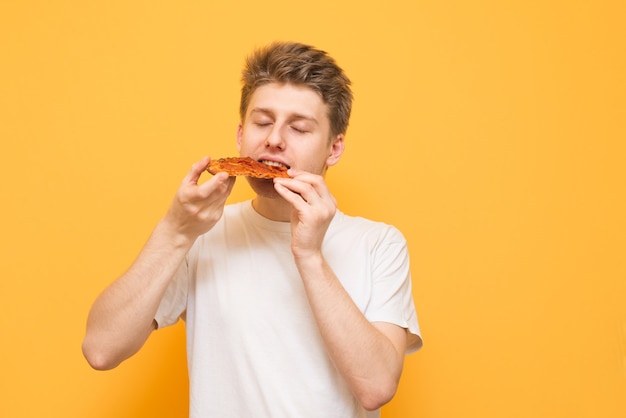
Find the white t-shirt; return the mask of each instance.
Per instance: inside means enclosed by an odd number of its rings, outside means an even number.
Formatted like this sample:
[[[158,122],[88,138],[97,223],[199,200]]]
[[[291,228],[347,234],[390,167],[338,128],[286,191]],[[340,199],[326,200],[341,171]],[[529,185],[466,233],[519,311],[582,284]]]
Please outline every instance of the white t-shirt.
[[[258,418],[297,417],[351,418],[380,416],[377,412],[367,415],[327,356],[290,249],[290,223],[271,221],[255,212],[250,201],[226,206],[223,217],[209,232],[198,238],[166,293],[155,318],[160,328],[173,324],[181,317],[186,321],[188,362],[190,385],[190,418]],[[358,307],[369,321],[389,322],[408,329],[407,354],[420,348],[421,340],[417,318],[411,293],[411,280],[406,242],[400,232],[392,226],[346,215],[338,211],[331,223],[325,237],[323,252],[328,263]]]

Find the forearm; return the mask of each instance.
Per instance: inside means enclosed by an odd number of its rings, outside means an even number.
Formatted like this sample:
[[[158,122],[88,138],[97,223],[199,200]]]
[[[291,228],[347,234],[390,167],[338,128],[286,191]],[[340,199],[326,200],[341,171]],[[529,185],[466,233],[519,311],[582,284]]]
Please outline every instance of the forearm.
[[[382,325],[390,328],[380,328],[369,322],[354,303],[333,272],[321,256],[296,261],[303,280],[308,297],[321,334],[333,363],[347,382],[353,392],[366,409],[376,409],[391,399],[396,391],[403,364],[405,333],[401,328],[386,324]],[[387,334],[381,332],[384,329]]]
[[[168,285],[193,242],[189,239],[179,234],[162,220],[156,227],[136,260],[127,271],[107,288],[103,292],[95,301],[88,317],[86,334],[83,343],[83,351],[90,364],[97,369],[111,369],[135,353],[144,343],[154,328],[154,317]]]

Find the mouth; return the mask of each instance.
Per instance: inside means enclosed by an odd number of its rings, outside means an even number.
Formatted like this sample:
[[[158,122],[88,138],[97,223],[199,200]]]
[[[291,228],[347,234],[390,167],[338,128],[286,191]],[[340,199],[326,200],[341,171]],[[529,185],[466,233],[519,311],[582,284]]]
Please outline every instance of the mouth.
[[[266,160],[260,160],[258,161],[269,166],[288,169],[290,168],[290,166],[276,161]]]

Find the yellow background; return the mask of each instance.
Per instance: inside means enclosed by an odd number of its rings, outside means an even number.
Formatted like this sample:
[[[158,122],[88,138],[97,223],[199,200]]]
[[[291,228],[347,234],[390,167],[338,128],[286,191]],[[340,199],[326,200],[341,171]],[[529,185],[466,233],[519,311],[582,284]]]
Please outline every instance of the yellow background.
[[[425,339],[424,350],[408,357],[399,392],[383,412],[383,417],[458,417],[623,418],[626,414],[626,240],[625,216],[626,8],[624,1],[494,1],[303,2],[3,0],[0,6],[0,183],[1,187],[0,298],[0,417],[122,418],[187,416],[187,389],[182,324],[155,334],[138,355],[111,372],[93,372],[82,358],[80,348],[87,312],[95,296],[133,260],[191,163],[206,153],[216,157],[234,155],[240,69],[245,55],[254,47],[276,39],[306,41],[329,51],[352,77],[356,98],[344,159],[327,177],[343,210],[397,225],[410,243],[415,298]],[[239,181],[231,201],[251,196],[246,184]]]

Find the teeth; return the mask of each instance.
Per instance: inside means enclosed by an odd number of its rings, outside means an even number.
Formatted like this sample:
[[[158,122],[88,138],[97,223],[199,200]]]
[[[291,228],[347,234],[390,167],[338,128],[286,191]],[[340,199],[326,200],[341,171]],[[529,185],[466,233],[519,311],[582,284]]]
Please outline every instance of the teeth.
[[[278,162],[266,160],[261,160],[261,162],[267,165],[277,167],[288,167]]]

